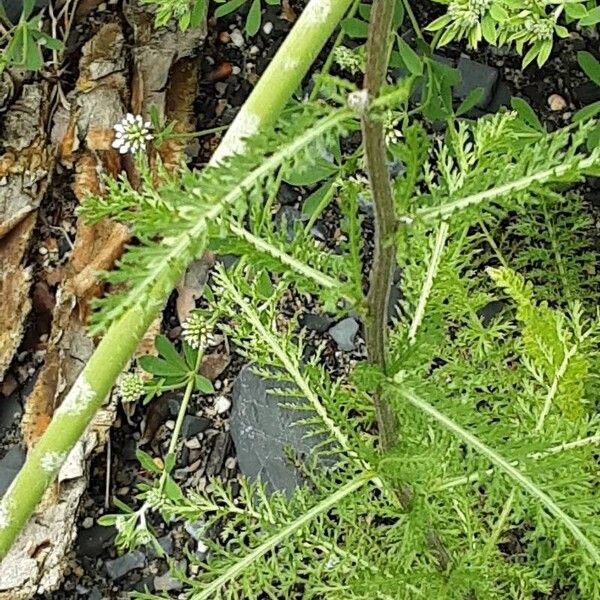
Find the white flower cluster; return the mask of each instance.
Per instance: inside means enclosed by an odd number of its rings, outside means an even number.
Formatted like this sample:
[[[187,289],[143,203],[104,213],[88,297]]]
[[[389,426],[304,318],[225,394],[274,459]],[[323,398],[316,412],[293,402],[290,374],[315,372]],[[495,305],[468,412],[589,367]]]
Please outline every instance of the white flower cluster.
[[[121,154],[130,153],[135,154],[145,149],[147,141],[152,140],[154,136],[150,133],[152,126],[149,121],[144,121],[141,115],[134,115],[128,112],[114,127],[115,135],[115,139],[112,144],[114,148],[118,149]]]
[[[144,393],[144,382],[139,373],[127,373],[122,376],[118,389],[118,392],[123,402],[129,403],[137,401]]]
[[[338,46],[333,53],[334,60],[339,67],[353,74],[356,74],[362,71],[362,62],[360,57],[348,47],[344,46]]]
[[[468,28],[475,27],[480,21],[487,11],[493,0],[469,0],[466,2],[452,2],[449,6],[447,12],[452,19],[459,22],[463,27]]]
[[[204,316],[201,312],[196,311],[191,313],[182,325],[183,332],[182,333],[184,340],[193,348],[197,350],[202,349],[215,344],[215,339],[211,332],[212,330],[212,325],[208,323]]]
[[[401,121],[394,115],[393,111],[388,111],[385,115],[383,123],[384,127],[386,144],[391,145],[398,144],[402,137],[402,132],[399,126]]]
[[[539,20],[529,20],[525,22],[524,26],[527,31],[530,32],[533,38],[538,41],[542,41],[552,39],[554,34],[554,21],[551,19],[541,19]]]

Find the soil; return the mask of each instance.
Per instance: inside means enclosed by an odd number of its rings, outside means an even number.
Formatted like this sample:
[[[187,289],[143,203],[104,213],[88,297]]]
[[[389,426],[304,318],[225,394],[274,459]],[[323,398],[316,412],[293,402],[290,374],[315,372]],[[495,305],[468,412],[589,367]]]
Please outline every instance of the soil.
[[[81,504],[77,539],[69,555],[65,578],[59,590],[35,596],[38,600],[107,599],[125,598],[130,590],[176,591],[176,584],[167,577],[168,564],[147,549],[120,559],[113,543],[114,529],[96,526],[96,518],[108,512],[106,500],[115,497],[132,506],[136,504],[135,485],[141,476],[134,451],[142,438],[146,442],[142,447],[154,456],[164,456],[181,396],[174,393],[127,413],[120,406],[105,449],[91,460],[89,486]],[[57,288],[55,275],[70,259],[77,221],[75,210],[78,203],[71,186],[71,172],[57,173],[40,206],[28,261],[33,266],[32,309],[21,345],[7,372],[0,393],[0,460],[20,441],[19,418],[44,360]],[[198,92],[194,102],[197,131],[229,124],[293,24],[281,17],[281,7],[265,5],[262,18],[263,28],[250,40],[243,31],[244,13],[233,14],[217,22],[211,18],[205,46],[199,50],[200,60]],[[507,83],[512,93],[527,99],[550,130],[565,124],[576,109],[600,99],[598,88],[591,88],[577,65],[576,51],[584,49],[597,54],[598,37],[575,34],[566,40],[559,40],[549,62],[540,70],[532,68],[522,72],[518,56],[495,49],[469,51],[462,45],[449,46],[441,54],[456,59],[466,53],[475,61],[497,68],[501,80]],[[193,397],[174,476],[184,488],[204,488],[210,476],[235,481],[239,474],[234,447],[229,434],[228,412],[218,414],[209,400]],[[123,20],[121,3],[100,3],[90,0],[81,4],[80,11],[90,11],[77,22],[69,40],[65,72],[61,78],[62,90],[66,95],[75,84],[81,47],[104,23]],[[327,333],[331,324],[317,307],[291,296],[288,308],[291,315],[301,304],[314,326],[309,339],[328,341],[326,359],[333,373],[341,374],[363,353],[360,339],[352,351],[342,352]],[[194,531],[179,524],[167,527],[159,520],[154,524],[161,543],[173,559],[185,568],[185,551],[198,552]],[[232,348],[231,361],[213,381],[219,395],[230,395],[232,384],[244,363]],[[219,134],[205,137],[188,147],[189,163],[197,167],[205,164],[219,141]],[[165,335],[176,341],[181,333],[173,296],[165,311],[162,326]],[[299,210],[310,189],[296,190],[284,187],[280,196],[281,203]],[[336,210],[327,210],[318,224],[322,231],[334,233],[340,229]],[[600,210],[600,184],[590,182],[583,191],[592,210]],[[548,99],[557,94],[564,102],[564,108],[552,111]],[[421,23],[429,22],[438,6],[429,14],[417,14]],[[233,41],[240,32],[245,40],[240,48]],[[303,2],[291,2],[291,8],[300,13]]]

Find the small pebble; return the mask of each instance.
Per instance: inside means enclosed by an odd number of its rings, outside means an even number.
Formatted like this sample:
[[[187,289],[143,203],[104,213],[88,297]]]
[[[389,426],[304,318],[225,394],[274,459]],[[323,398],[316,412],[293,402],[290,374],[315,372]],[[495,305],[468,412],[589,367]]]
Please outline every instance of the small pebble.
[[[235,457],[229,457],[225,462],[225,467],[230,470],[231,470],[235,469],[237,462],[237,461]]]
[[[567,103],[565,99],[561,95],[557,94],[552,94],[548,99],[548,105],[551,111],[557,112],[563,110],[567,107]]]
[[[231,38],[229,33],[225,31],[224,31],[219,34],[218,38],[221,43],[226,44],[230,42]]]
[[[214,405],[216,410],[218,414],[222,414],[228,411],[231,406],[231,401],[224,396],[219,396],[216,400]]]
[[[268,21],[268,22],[265,23],[262,28],[264,33],[267,35],[270,35],[273,29],[273,23]]]
[[[257,55],[260,53],[260,49],[258,48],[259,47],[255,45],[251,47],[249,51],[250,55]]]
[[[42,246],[39,249],[39,254],[42,255],[46,255],[48,253],[48,249],[46,247]]]
[[[89,529],[93,526],[94,522],[94,520],[93,518],[88,516],[82,521],[82,527],[85,529]]]
[[[238,66],[233,66],[232,69],[232,74],[235,75],[239,75],[241,72],[241,68]]]
[[[241,48],[243,47],[245,43],[244,38],[240,31],[238,29],[234,29],[231,33],[230,35],[230,39],[231,41],[236,47]]]

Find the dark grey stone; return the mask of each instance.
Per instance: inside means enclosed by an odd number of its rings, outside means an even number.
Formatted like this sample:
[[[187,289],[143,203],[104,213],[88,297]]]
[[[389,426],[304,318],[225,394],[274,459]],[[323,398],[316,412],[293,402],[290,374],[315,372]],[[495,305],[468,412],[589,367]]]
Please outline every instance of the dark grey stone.
[[[299,199],[299,195],[295,189],[290,185],[284,182],[282,182],[278,191],[277,197],[279,201],[283,205],[292,205],[296,203]]]
[[[11,428],[20,422],[23,410],[17,391],[8,396],[8,397],[0,399],[0,431]]]
[[[0,461],[0,497],[3,496],[24,463],[26,458],[26,452],[19,446],[13,446]]]
[[[88,529],[80,528],[77,539],[76,550],[77,557],[84,557],[97,558],[102,554],[105,546],[112,541],[116,534],[116,529],[113,527],[108,527],[96,525]]]
[[[587,81],[573,90],[573,98],[583,107],[600,100],[600,87],[591,81]]]
[[[357,197],[359,208],[365,214],[370,217],[374,217],[374,206],[372,201],[370,197],[365,195],[366,194],[359,193]]]
[[[279,210],[275,218],[276,223],[281,227],[285,221],[288,241],[291,241],[294,237],[294,233],[297,222],[303,222],[307,221],[309,217],[294,207],[285,205]]]
[[[97,587],[93,588],[89,594],[89,596],[87,596],[88,600],[102,600],[102,594],[101,592]]]
[[[164,592],[177,591],[181,590],[183,586],[182,582],[170,575],[171,573],[167,572],[160,576],[156,576],[153,581],[154,587],[155,592]]]
[[[350,317],[344,319],[329,329],[329,333],[336,343],[339,349],[343,351],[352,351],[355,347],[355,337],[359,329],[359,324],[354,318]]]
[[[501,107],[506,107],[510,106],[510,102],[512,95],[511,89],[509,87],[505,82],[501,81],[498,84],[493,97],[491,101],[487,107],[487,111],[491,113],[495,113],[499,111]]]
[[[211,425],[211,421],[209,419],[192,415],[186,415],[183,422],[182,427],[182,438],[187,439],[205,431]]]
[[[477,314],[480,319],[482,323],[483,327],[488,327],[497,315],[500,314],[506,305],[504,301],[491,301],[486,305],[482,308],[477,311]]]
[[[143,552],[138,550],[134,550],[114,559],[106,561],[106,570],[108,575],[111,579],[116,580],[122,577],[131,571],[135,569],[143,568],[145,566],[146,558]]]
[[[236,450],[241,472],[251,480],[261,480],[270,492],[280,490],[290,495],[294,489],[303,483],[302,477],[289,459],[287,449],[291,449],[297,457],[309,457],[315,445],[322,442],[324,438],[309,435],[310,431],[307,426],[298,424],[299,420],[306,419],[309,414],[304,410],[297,410],[280,404],[306,404],[306,399],[295,397],[282,397],[272,393],[273,390],[289,389],[292,385],[285,382],[267,381],[253,372],[254,365],[245,365],[235,381],[233,387],[233,406],[230,421],[230,431]]]
[[[454,91],[456,97],[462,100],[473,90],[479,87],[483,88],[483,94],[476,106],[481,109],[485,109],[490,103],[494,94],[498,80],[499,75],[497,69],[481,63],[473,61],[465,57],[460,57],[457,67],[461,74],[461,81]]]
[[[300,316],[300,325],[304,327],[309,330],[318,332],[323,333],[328,330],[331,326],[333,322],[330,318],[324,315],[315,314],[311,313],[305,313]]]

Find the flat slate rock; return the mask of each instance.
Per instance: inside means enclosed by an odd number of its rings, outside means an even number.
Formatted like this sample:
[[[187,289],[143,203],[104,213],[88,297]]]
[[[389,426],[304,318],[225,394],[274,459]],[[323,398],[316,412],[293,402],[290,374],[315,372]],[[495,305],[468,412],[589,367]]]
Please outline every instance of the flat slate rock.
[[[255,365],[245,365],[233,384],[233,404],[230,422],[230,431],[236,450],[241,472],[251,480],[261,480],[266,486],[269,492],[280,490],[289,495],[304,481],[290,460],[286,449],[292,449],[296,457],[309,456],[315,445],[323,441],[322,437],[306,435],[309,430],[307,426],[296,424],[299,420],[307,418],[310,414],[304,410],[299,410],[279,405],[292,403],[303,404],[307,402],[304,398],[284,397],[269,392],[276,390],[290,389],[291,384],[263,379],[253,371]]]
[[[470,92],[477,88],[482,88],[483,92],[479,101],[476,105],[477,108],[484,109],[489,105],[492,100],[498,82],[499,76],[498,70],[485,64],[473,61],[465,57],[461,57],[458,62],[457,67],[461,75],[461,81],[455,90],[455,95],[462,100],[467,97]]]
[[[25,462],[26,456],[25,450],[19,446],[13,446],[0,461],[0,497],[2,497]]]
[[[355,347],[355,338],[359,328],[358,322],[353,317],[347,317],[329,329],[329,333],[336,343],[339,349],[343,351],[352,351]]]
[[[112,560],[106,561],[106,570],[109,577],[114,580],[119,579],[131,571],[145,566],[146,560],[144,553],[138,550],[134,550]]]

